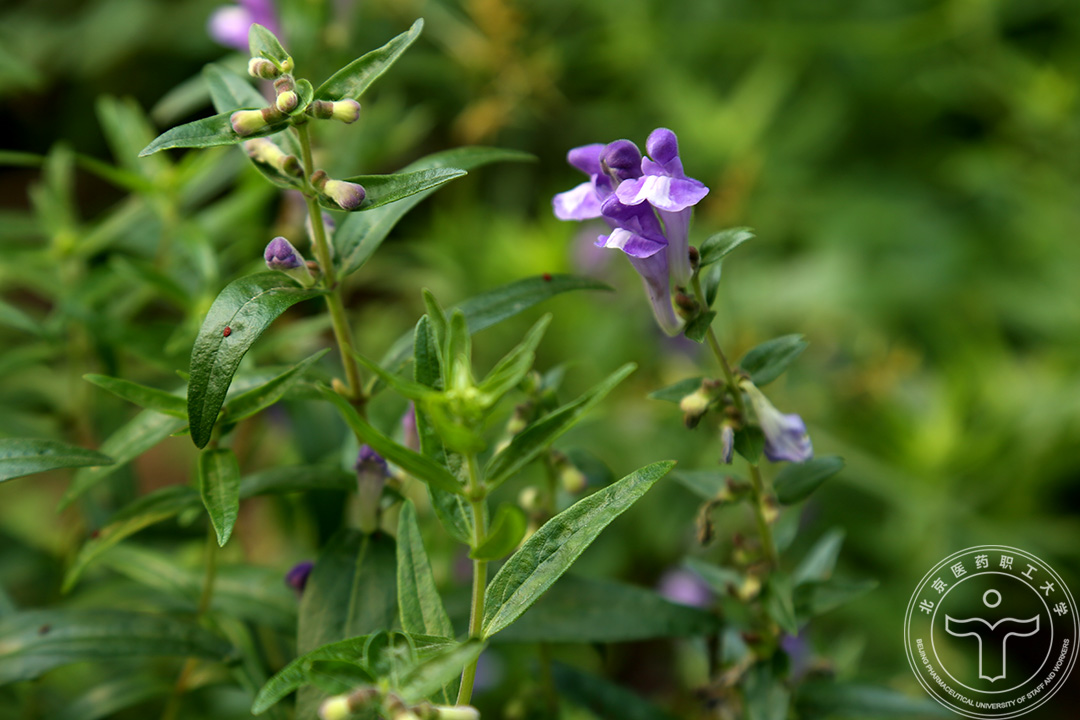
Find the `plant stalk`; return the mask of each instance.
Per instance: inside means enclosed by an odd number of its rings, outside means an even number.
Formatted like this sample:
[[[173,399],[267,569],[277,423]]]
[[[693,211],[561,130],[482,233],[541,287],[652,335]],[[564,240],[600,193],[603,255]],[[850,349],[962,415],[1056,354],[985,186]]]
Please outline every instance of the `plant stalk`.
[[[341,286],[338,284],[321,211],[309,181],[314,169],[309,129],[306,123],[295,128],[301,147],[303,167],[306,187],[304,196],[313,231],[313,248],[323,276],[323,283],[328,291],[325,296],[331,319],[333,330],[345,372],[349,400],[362,403],[364,399],[359,369],[354,356],[352,333],[344,309]]]
[[[486,530],[484,518],[485,503],[483,482],[480,478],[475,454],[470,453],[467,457],[467,464],[469,476],[468,491],[473,517],[473,540],[472,545],[474,549],[480,547],[486,539]],[[487,580],[487,560],[473,560],[472,600],[468,635],[472,638],[481,638]],[[468,705],[471,701],[478,659],[466,666],[463,672],[457,700],[457,705]]]

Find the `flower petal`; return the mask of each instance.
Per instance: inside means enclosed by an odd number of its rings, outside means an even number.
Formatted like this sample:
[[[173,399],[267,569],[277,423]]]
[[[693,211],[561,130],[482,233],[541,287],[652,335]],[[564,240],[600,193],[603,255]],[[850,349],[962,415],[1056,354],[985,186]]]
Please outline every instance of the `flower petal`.
[[[553,199],[553,208],[555,216],[561,220],[583,220],[601,217],[601,202],[593,182],[587,181],[570,190],[556,195]]]
[[[640,258],[649,258],[665,249],[665,244],[652,240],[625,228],[620,227],[613,230],[611,234],[599,236],[596,245],[603,247],[619,249],[631,257]]]
[[[637,205],[646,200],[656,209],[667,212],[677,212],[695,205],[708,194],[709,189],[698,181],[690,178],[671,177],[666,175],[646,175],[637,182],[625,182],[620,184],[615,193],[620,202],[629,205]]]
[[[567,160],[569,164],[588,175],[597,175],[602,172],[600,158],[605,145],[600,143],[597,143],[588,145],[577,147],[570,150],[567,155]]]

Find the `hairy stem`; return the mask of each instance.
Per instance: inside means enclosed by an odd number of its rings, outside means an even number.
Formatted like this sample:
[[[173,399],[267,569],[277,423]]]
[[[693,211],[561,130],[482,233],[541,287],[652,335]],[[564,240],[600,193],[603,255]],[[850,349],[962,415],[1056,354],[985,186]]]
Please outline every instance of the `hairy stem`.
[[[748,462],[752,485],[752,504],[763,550],[770,564],[774,567],[779,567],[779,558],[771,528],[767,518],[766,498],[768,493],[757,462]],[[741,419],[746,417],[745,403],[733,369],[722,349],[711,324],[706,333],[707,341],[723,372],[732,400]],[[692,281],[697,300],[704,304],[705,298],[698,275],[695,271]]]
[[[472,546],[475,550],[486,540],[484,485],[480,477],[475,454],[470,453],[467,457],[469,479],[467,488],[473,515],[473,537]],[[487,560],[474,560],[471,609],[469,627],[469,636],[473,638],[481,637],[487,579]],[[460,705],[467,705],[471,701],[478,659],[471,662],[463,671],[457,702]]]
[[[313,231],[313,248],[323,276],[323,282],[329,292],[325,296],[331,319],[333,330],[345,372],[349,399],[355,401],[364,400],[359,368],[353,354],[353,343],[351,330],[345,313],[341,287],[338,283],[331,256],[322,213],[309,181],[314,169],[308,125],[295,127],[301,146],[303,166],[307,187],[304,196]]]

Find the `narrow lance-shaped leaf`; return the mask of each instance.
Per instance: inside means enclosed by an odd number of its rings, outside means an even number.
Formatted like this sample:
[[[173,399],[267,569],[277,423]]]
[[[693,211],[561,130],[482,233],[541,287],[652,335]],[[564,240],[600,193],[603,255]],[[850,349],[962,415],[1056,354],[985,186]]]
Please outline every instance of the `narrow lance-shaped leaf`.
[[[9,614],[0,619],[0,685],[37,678],[51,669],[76,662],[103,661],[110,663],[123,658],[180,656],[225,660],[232,650],[230,645],[197,624],[165,616],[107,610],[64,609],[26,611]]]
[[[225,287],[214,301],[202,325],[192,351],[190,383],[188,393],[188,412],[193,442],[201,448],[209,442],[215,422],[236,370],[247,351],[269,325],[291,305],[321,294],[321,290],[301,287],[281,273],[265,272],[237,279]]]
[[[181,148],[202,148],[232,145],[248,140],[273,134],[282,131],[289,126],[289,122],[281,122],[268,125],[257,131],[244,135],[237,134],[230,123],[233,110],[177,126],[161,134],[138,154],[141,158],[166,149]],[[248,110],[257,108],[237,108]]]
[[[184,397],[172,394],[162,390],[119,378],[93,374],[88,374],[83,376],[85,380],[123,399],[133,403],[141,407],[175,417],[187,418],[186,401]]]
[[[361,185],[365,191],[365,198],[352,212],[371,210],[396,202],[417,194],[433,190],[448,182],[468,174],[465,170],[454,168],[439,168],[380,175],[364,175],[347,178],[347,181]],[[333,210],[341,210],[340,206],[320,195],[318,200],[323,206]]]
[[[423,19],[417,19],[408,31],[397,36],[381,47],[368,53],[353,61],[335,73],[314,91],[316,99],[327,100],[359,99],[369,86],[383,74],[408,48],[419,36],[423,28]]]
[[[831,575],[836,564],[844,538],[844,530],[833,528],[824,534],[814,545],[792,573],[792,583],[795,587],[805,582],[820,581],[828,579]]]
[[[414,703],[427,699],[461,674],[463,669],[478,658],[485,646],[485,642],[475,639],[470,639],[454,647],[449,648],[438,655],[423,662],[407,674],[400,684],[399,691],[405,701]]]
[[[770,340],[757,346],[749,351],[739,362],[739,366],[749,374],[755,385],[761,387],[778,378],[803,351],[808,345],[801,334],[792,334]]]
[[[523,340],[496,364],[487,376],[478,385],[480,391],[497,399],[516,386],[531,369],[535,359],[535,352],[551,320],[552,315],[546,314],[530,329]]]
[[[61,592],[67,592],[72,588],[84,570],[92,561],[124,539],[153,524],[164,521],[199,505],[199,493],[186,485],[174,485],[144,495],[114,514],[107,525],[93,535],[82,547],[66,573]]]
[[[377,249],[402,217],[437,188],[432,188],[412,195],[400,201],[362,213],[350,213],[339,226],[334,235],[337,263],[342,277],[358,270]],[[437,153],[421,159],[403,168],[402,172],[447,168],[454,168],[468,171],[495,162],[532,160],[532,156],[522,152],[495,148],[477,147],[467,147]]]
[[[362,635],[321,646],[296,658],[267,681],[257,694],[251,709],[252,715],[260,715],[291,693],[310,681],[312,664],[321,661],[337,661],[358,663],[362,660],[364,648],[371,635]]]
[[[279,66],[285,64],[290,58],[278,39],[270,30],[258,23],[252,23],[248,33],[250,53],[252,57],[261,57],[272,61]]]
[[[61,468],[111,465],[114,459],[102,453],[50,439],[28,439],[10,438],[0,440],[0,482],[28,475]]]
[[[209,515],[220,546],[224,546],[230,537],[239,513],[239,505],[240,473],[237,458],[231,449],[225,448],[203,450],[199,457],[198,470],[200,495]]]
[[[460,495],[464,493],[462,486],[450,472],[433,460],[400,445],[380,433],[360,416],[349,402],[332,390],[323,386],[319,388],[324,397],[335,405],[346,422],[360,440],[369,445],[380,455],[403,469],[414,477],[448,492]]]
[[[516,473],[577,422],[637,367],[632,362],[622,367],[599,384],[578,398],[536,421],[514,436],[509,445],[490,460],[485,471],[489,486],[497,486]]]
[[[224,405],[224,417],[230,422],[236,422],[251,416],[276,403],[298,382],[302,379],[304,374],[312,365],[323,357],[330,350],[324,349],[305,359],[293,367],[265,383],[238,395]]]
[[[700,267],[704,267],[720,260],[740,245],[755,237],[754,230],[744,227],[738,227],[725,230],[710,236],[700,247]]]
[[[777,476],[774,482],[774,487],[779,501],[783,504],[793,504],[805,499],[811,494],[826,480],[841,471],[844,466],[844,460],[838,456],[822,456],[799,463],[790,464],[784,467]]]
[[[489,585],[485,594],[485,609],[482,627],[482,637],[489,637],[511,624],[526,610],[562,575],[608,524],[627,509],[674,466],[673,460],[652,464],[581,500],[551,519],[532,536],[500,569]]]
[[[411,501],[405,500],[398,518],[397,555],[398,602],[402,628],[409,633],[448,637],[453,637],[453,629],[436,586],[417,521],[415,509]]]
[[[58,506],[62,510],[87,491],[135,458],[185,426],[185,420],[168,416],[154,411],[147,410],[140,413],[118,429],[101,444],[100,451],[113,459],[114,463],[81,468],[77,473]]]

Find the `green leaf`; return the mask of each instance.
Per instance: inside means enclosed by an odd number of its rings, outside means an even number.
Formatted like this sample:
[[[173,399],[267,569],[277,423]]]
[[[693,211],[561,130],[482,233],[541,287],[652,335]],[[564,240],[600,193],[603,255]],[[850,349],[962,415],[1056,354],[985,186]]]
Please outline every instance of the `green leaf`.
[[[804,622],[841,606],[877,588],[879,583],[873,579],[855,580],[834,579],[806,582],[796,587],[793,593],[794,606],[797,618]]]
[[[679,404],[685,396],[694,392],[700,388],[704,377],[700,376],[684,379],[663,388],[651,392],[648,396],[649,398]]]
[[[198,507],[200,503],[198,492],[185,485],[173,485],[144,495],[114,514],[107,525],[97,532],[82,546],[65,575],[62,592],[68,592],[74,585],[84,570],[92,561],[127,537],[149,526],[173,517],[187,510]]]
[[[289,123],[285,121],[268,125],[257,131],[243,136],[234,131],[231,122],[233,110],[177,126],[161,134],[139,153],[139,157],[145,157],[165,149],[182,148],[202,148],[231,145],[280,132],[288,127]]]
[[[242,477],[240,485],[240,497],[243,499],[259,495],[295,493],[318,489],[356,491],[356,477],[354,473],[349,473],[335,467],[315,465],[307,466],[279,467],[270,468]]]
[[[98,683],[60,710],[50,714],[51,720],[102,720],[113,716],[121,711],[144,703],[155,698],[167,696],[171,691],[173,684],[148,674],[138,673]]]
[[[268,29],[262,25],[252,22],[248,34],[250,55],[255,58],[261,57],[270,60],[280,67],[284,65],[291,59],[276,36]]]
[[[155,388],[150,387],[119,378],[93,374],[88,374],[83,376],[85,380],[145,409],[151,410],[175,417],[187,419],[187,405],[186,398]]]
[[[0,438],[0,482],[32,474],[63,468],[110,465],[114,462],[112,458],[102,453],[54,440],[40,439]]]
[[[227,285],[216,298],[203,322],[193,348],[191,360],[191,375],[188,392],[188,413],[193,441],[200,449],[207,444],[235,372],[245,353],[271,323],[290,306],[321,294],[321,290],[301,287],[281,273],[265,272],[237,279]],[[229,328],[229,335],[225,336],[225,328]]]
[[[497,641],[504,642],[601,643],[637,641],[656,638],[695,637],[719,631],[722,625],[718,617],[706,611],[670,602],[651,590],[612,580],[566,574],[515,622],[498,635]]]
[[[381,367],[373,361],[354,351],[353,355],[363,368],[371,372],[400,395],[408,399],[419,401],[434,395],[434,391],[427,385],[412,381],[394,374]]]
[[[552,670],[559,695],[588,710],[597,718],[617,718],[621,720],[674,720],[673,716],[647,701],[639,695],[598,675],[592,674],[555,661]]]
[[[398,202],[362,213],[349,213],[334,234],[337,263],[342,277],[348,275],[361,268],[382,243],[399,220],[421,201],[434,192],[436,187],[412,195]],[[444,168],[452,168],[468,171],[495,162],[532,160],[532,156],[518,151],[481,147],[465,147],[433,154],[408,165],[403,172]]]
[[[704,267],[720,260],[740,245],[755,237],[754,230],[744,227],[726,229],[711,236],[700,246],[700,267]]]
[[[415,509],[411,501],[407,500],[403,503],[398,519],[397,554],[397,579],[398,603],[402,628],[409,633],[453,638],[453,629],[436,586],[417,521]]]
[[[644,467],[609,486],[579,501],[547,522],[502,566],[489,585],[485,594],[485,609],[482,627],[482,637],[489,637],[510,625],[524,612],[562,575],[608,524],[628,508],[674,466],[674,461],[665,461]]]
[[[301,603],[298,648],[300,652],[307,652],[328,642],[391,628],[397,616],[396,597],[396,551],[393,539],[383,534],[369,535],[346,529],[336,534],[321,552],[309,578]]]
[[[423,315],[415,328],[413,345],[414,355],[413,375],[416,382],[429,388],[436,388],[441,380],[441,364],[440,357],[441,351],[436,342],[432,327],[432,323],[428,315]]]
[[[335,661],[359,663],[363,660],[365,647],[370,639],[371,635],[363,635],[323,645],[299,656],[268,680],[258,692],[254,700],[251,710],[252,715],[259,715],[305,684],[310,682],[313,664],[322,661]]]
[[[862,720],[871,717],[900,717],[909,720],[916,717],[956,717],[953,713],[929,698],[923,697],[913,698],[891,689],[882,687],[818,681],[812,681],[800,685],[796,699],[796,705],[799,709],[800,717],[844,717]]]
[[[6,302],[0,300],[0,324],[40,337],[44,334],[40,323],[35,320],[18,308]]]
[[[238,75],[219,63],[210,63],[204,67],[202,74],[210,93],[211,99],[215,109],[220,113],[231,112],[243,107],[258,107],[267,105],[268,101],[251,83],[248,77]]]
[[[202,451],[199,458],[198,467],[199,490],[204,505],[209,515],[216,534],[219,545],[223,547],[230,537],[239,513],[239,501],[240,474],[238,461],[232,450],[227,448],[207,449]]]
[[[762,454],[764,447],[764,436],[759,427],[753,426],[746,426],[735,431],[733,447],[738,454],[750,463],[754,464],[758,462]]]
[[[396,603],[396,553],[394,540],[381,533],[370,535],[347,529],[338,532],[322,551],[310,576],[301,601],[298,637],[298,652],[306,653],[328,643],[355,636],[374,633],[392,628],[398,615]],[[316,688],[302,688],[298,698],[296,716],[298,720],[314,719],[322,694]]]
[[[705,296],[705,303],[707,308],[711,308],[714,304],[718,295],[719,288],[722,275],[723,263],[717,263],[704,270],[702,278],[702,283]]]
[[[685,560],[685,566],[703,579],[715,593],[721,596],[726,596],[741,589],[745,580],[744,576],[736,570],[726,567],[718,566],[696,557],[690,557]]]
[[[465,667],[476,660],[487,645],[478,639],[469,639],[455,646],[449,647],[437,655],[421,663],[406,675],[398,689],[401,696],[407,703],[416,703],[429,698],[461,674]]]
[[[808,344],[800,334],[791,334],[767,341],[750,350],[739,362],[739,366],[750,375],[753,382],[756,386],[761,387],[771,382],[780,376],[797,357],[801,354]]]
[[[737,480],[739,479],[735,474],[721,470],[677,470],[672,473],[672,478],[704,500],[714,500],[718,494],[728,489],[728,479]]]
[[[224,405],[223,418],[229,422],[234,423],[251,416],[275,404],[298,382],[302,379],[306,371],[330,350],[324,349],[305,359],[293,367],[265,383],[238,395]]]
[[[119,469],[169,436],[181,430],[187,423],[183,420],[147,410],[140,413],[127,423],[118,429],[101,444],[100,451],[113,459],[113,464],[89,467],[79,470],[61,500],[59,509],[64,509],[80,496]]]
[[[812,493],[826,480],[841,471],[844,466],[843,458],[836,456],[824,456],[811,459],[801,463],[788,464],[779,472],[774,482],[777,498],[780,503],[789,505],[802,501]]]
[[[765,612],[775,621],[786,634],[794,636],[798,634],[799,627],[795,612],[790,581],[783,573],[775,573],[767,579],[763,592]]]
[[[695,342],[702,343],[717,313],[714,311],[710,311],[701,312],[694,316],[692,320],[687,324],[684,330],[684,335],[689,339]]]
[[[457,372],[471,379],[471,336],[464,313],[459,309],[455,309],[450,314],[445,356],[449,369],[447,377],[448,383],[452,384]]]
[[[786,720],[789,716],[790,693],[772,662],[765,661],[754,664],[746,673],[743,679],[743,687],[745,702],[745,720]]]
[[[829,578],[834,570],[844,538],[844,531],[838,528],[833,528],[824,534],[807,553],[803,559],[792,573],[792,584],[796,587],[805,582],[821,581]]]
[[[630,362],[578,398],[532,423],[514,437],[509,444],[488,462],[485,473],[489,487],[496,487],[524,467],[560,436],[575,424],[637,367]]]
[[[375,209],[421,193],[432,191],[453,180],[468,175],[465,170],[454,168],[440,168],[381,175],[364,175],[347,178],[347,181],[361,185],[365,191],[365,197],[361,204],[350,212],[357,212]],[[328,209],[341,210],[341,207],[334,202],[320,195],[319,202]]]
[[[368,53],[353,61],[335,73],[315,91],[315,99],[336,101],[350,98],[357,101],[371,84],[381,76],[409,47],[419,37],[424,25],[423,19],[417,19],[408,31],[397,36],[381,47]]]
[[[464,490],[457,478],[442,466],[431,459],[402,446],[380,433],[358,414],[354,407],[344,398],[324,385],[319,388],[323,396],[336,406],[343,418],[356,435],[385,459],[397,465],[413,476],[444,491],[461,495]]]
[[[230,645],[196,624],[164,616],[107,610],[84,610],[67,609],[24,611],[0,617],[0,685],[39,677],[51,669],[76,662],[112,662],[122,658],[159,657],[195,657],[222,661],[232,652]]]
[[[517,505],[503,504],[497,510],[484,542],[469,553],[469,557],[476,560],[498,560],[512,552],[520,543],[525,534],[528,523],[527,515]]]
[[[490,396],[492,404],[519,384],[532,367],[535,360],[535,351],[551,320],[552,315],[546,314],[528,331],[524,339],[500,360],[484,379],[479,384],[478,389],[483,393]]]

